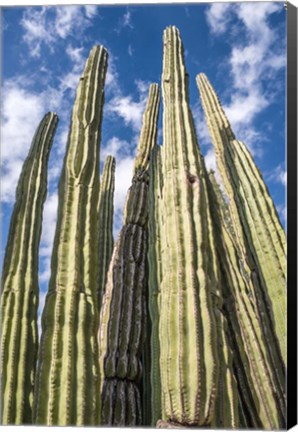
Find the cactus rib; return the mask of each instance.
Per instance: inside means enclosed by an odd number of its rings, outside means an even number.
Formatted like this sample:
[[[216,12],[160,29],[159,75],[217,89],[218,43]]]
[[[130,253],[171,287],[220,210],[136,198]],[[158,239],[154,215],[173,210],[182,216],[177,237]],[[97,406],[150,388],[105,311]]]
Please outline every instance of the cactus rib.
[[[43,205],[46,197],[47,181],[47,167],[49,155],[58,121],[57,114],[49,113],[44,116],[37,129],[28,156],[23,165],[16,192],[16,200],[11,219],[7,246],[5,254],[2,279],[1,308],[1,424],[15,424],[32,423],[32,415],[33,393],[38,345],[37,324],[37,313],[39,293],[38,284],[38,253],[41,231]]]
[[[34,419],[36,424],[57,425],[94,425],[99,423],[99,375],[97,333],[98,320],[97,299],[98,240],[96,231],[98,217],[97,213],[99,194],[99,151],[100,133],[104,95],[104,83],[107,65],[107,52],[103,46],[95,46],[91,51],[78,86],[72,116],[66,154],[59,186],[58,217],[53,249],[51,267],[52,271],[42,319],[42,334],[37,376],[37,380],[34,410]]]

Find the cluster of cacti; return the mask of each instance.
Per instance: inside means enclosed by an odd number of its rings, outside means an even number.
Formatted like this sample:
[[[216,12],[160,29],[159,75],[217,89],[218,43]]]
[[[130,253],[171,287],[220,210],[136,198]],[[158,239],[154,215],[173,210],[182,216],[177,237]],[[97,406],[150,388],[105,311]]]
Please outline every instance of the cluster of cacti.
[[[71,122],[67,148],[59,186],[58,217],[52,255],[50,283],[42,316],[42,332],[39,347],[37,333],[38,279],[38,250],[46,185],[48,156],[58,117],[48,113],[39,126],[19,181],[4,263],[1,299],[1,420],[3,424],[86,425],[181,427],[254,428],[278,429],[285,426],[286,295],[285,290],[286,241],[274,205],[259,171],[245,145],[236,140],[216,95],[205,75],[199,74],[197,80],[226,195],[221,191],[213,172],[207,172],[197,139],[188,97],[188,75],[185,68],[182,42],[177,28],[169,27],[165,30],[162,81],[163,111],[163,144],[157,145],[158,119],[160,98],[158,84],[151,84],[135,161],[132,182],[126,200],[123,225],[115,245],[113,239],[113,199],[115,183],[115,160],[111,155],[106,158],[100,185],[99,166],[99,150],[107,56],[107,51],[100,45],[92,49],[78,86]]]

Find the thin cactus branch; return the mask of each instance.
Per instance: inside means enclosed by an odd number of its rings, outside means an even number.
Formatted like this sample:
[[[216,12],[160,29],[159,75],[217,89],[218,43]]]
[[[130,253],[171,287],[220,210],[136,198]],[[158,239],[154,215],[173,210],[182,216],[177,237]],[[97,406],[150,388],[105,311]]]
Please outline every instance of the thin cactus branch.
[[[140,390],[139,385],[142,373],[142,366],[140,360],[142,354],[144,326],[144,300],[146,287],[145,274],[145,264],[147,252],[148,188],[149,177],[148,172],[150,154],[157,138],[157,123],[159,107],[159,90],[157,84],[151,84],[148,100],[143,119],[143,123],[134,170],[132,184],[127,196],[124,215],[124,224],[114,248],[102,305],[100,323],[100,356],[102,399],[102,424],[122,426],[127,425],[140,425],[142,420]]]
[[[98,214],[99,222],[98,220],[99,228],[99,256],[98,261],[99,265],[98,278],[99,276],[98,291],[98,308],[100,311],[101,299],[103,294],[110,262],[113,250],[113,246],[114,242],[113,237],[113,213],[114,209],[113,205],[115,182],[115,166],[116,162],[114,157],[110,156],[107,156],[104,166],[100,188],[99,207]]]
[[[59,195],[58,216],[51,263],[52,272],[42,318],[42,335],[40,347],[34,410],[34,419],[36,424],[56,425],[95,425],[99,423],[99,374],[97,332],[98,324],[97,294],[98,270],[98,239],[97,234],[99,187],[99,153],[100,133],[104,95],[104,84],[107,65],[107,51],[101,46],[95,46],[91,51],[78,87],[72,115],[66,155],[59,186]]]
[[[45,200],[47,187],[47,167],[49,155],[58,121],[57,115],[53,113],[48,113],[43,118],[37,129],[27,158],[24,163],[16,191],[16,200],[11,220],[7,245],[5,254],[2,278],[1,311],[1,424],[32,424],[32,416],[33,394],[38,345],[37,324],[37,312],[39,295],[38,280],[38,253],[41,231],[43,204]]]

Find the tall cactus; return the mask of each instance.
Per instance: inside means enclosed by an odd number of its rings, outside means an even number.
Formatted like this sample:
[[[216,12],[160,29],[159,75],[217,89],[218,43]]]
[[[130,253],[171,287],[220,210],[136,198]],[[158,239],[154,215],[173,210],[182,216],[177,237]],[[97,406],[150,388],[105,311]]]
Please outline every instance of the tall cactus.
[[[138,151],[134,166],[134,173],[131,187],[126,200],[124,216],[124,223],[114,248],[102,304],[100,324],[100,356],[102,403],[102,424],[115,425],[140,425],[142,417],[141,412],[141,402],[139,384],[142,372],[142,366],[140,362],[142,351],[145,289],[146,289],[145,270],[147,247],[148,193],[148,169],[150,154],[157,138],[157,123],[159,108],[159,90],[157,84],[151,84],[147,104],[143,117],[143,124],[138,147]]]
[[[249,268],[241,255],[234,232],[231,228],[231,223],[223,196],[212,171],[209,176],[208,189],[211,205],[211,211],[215,227],[216,241],[216,247],[221,268],[223,296],[224,300],[223,309],[227,325],[227,332],[234,354],[234,370],[238,386],[240,415],[241,419],[240,427],[278,429],[285,426],[285,414],[284,381],[280,380],[276,370],[276,365],[272,363],[266,337],[262,327],[262,322],[255,304],[253,280]]]
[[[148,232],[149,236],[148,247],[148,260],[149,264],[148,281],[149,294],[148,298],[149,310],[151,321],[151,333],[150,337],[151,353],[150,378],[151,384],[151,423],[154,427],[158,421],[162,416],[161,389],[159,360],[160,360],[159,320],[160,308],[160,289],[162,278],[162,269],[161,250],[163,243],[161,227],[162,227],[162,210],[161,206],[162,198],[162,186],[163,182],[161,153],[162,147],[156,146],[152,152],[152,157],[150,165],[149,198],[149,215]]]
[[[212,229],[206,185],[206,172],[204,162],[198,146],[188,99],[188,81],[183,58],[183,48],[178,29],[174,27],[168,27],[164,32],[164,49],[162,82],[164,109],[163,114],[164,141],[163,146],[163,196],[162,201],[163,224],[161,228],[163,232],[162,265],[163,271],[160,292],[160,318],[159,323],[160,351],[160,362],[163,420],[184,425],[209,425],[213,417],[218,378],[217,330],[214,304],[218,294],[218,287],[216,282],[215,255],[211,239]]]
[[[37,313],[39,293],[38,284],[38,252],[41,230],[43,205],[46,197],[47,181],[47,167],[49,155],[58,121],[57,115],[53,113],[48,113],[43,118],[37,129],[27,158],[24,163],[16,191],[16,200],[11,219],[8,240],[5,254],[2,277],[1,310],[1,424],[15,424],[32,423],[33,386],[34,386],[38,344],[37,325]]]
[[[100,188],[99,207],[98,214],[99,222],[99,256],[98,260],[99,268],[98,275],[99,279],[98,288],[98,307],[100,311],[101,298],[103,294],[107,276],[107,274],[113,250],[113,205],[115,182],[115,158],[112,156],[107,156],[104,166]]]
[[[198,74],[197,81],[203,106],[215,150],[218,166],[229,201],[234,228],[240,244],[245,244],[252,256],[251,268],[255,267],[255,272],[259,275],[262,301],[260,300],[258,306],[261,311],[262,316],[267,317],[266,322],[267,331],[276,334],[284,363],[286,359],[286,243],[285,234],[278,218],[275,207],[260,173],[254,162],[252,157],[245,145],[236,139],[229,122],[222,108],[219,100],[207,77],[203,74]],[[268,343],[272,344],[272,338]]]
[[[99,149],[102,108],[104,100],[104,83],[107,65],[107,51],[101,46],[95,46],[91,51],[77,90],[72,116],[66,154],[59,186],[59,194],[58,217],[53,248],[51,267],[52,271],[42,319],[42,334],[37,375],[34,414],[35,423],[50,425],[94,425],[99,423],[99,374],[97,332],[98,322],[97,297],[98,243],[97,233],[99,188]]]

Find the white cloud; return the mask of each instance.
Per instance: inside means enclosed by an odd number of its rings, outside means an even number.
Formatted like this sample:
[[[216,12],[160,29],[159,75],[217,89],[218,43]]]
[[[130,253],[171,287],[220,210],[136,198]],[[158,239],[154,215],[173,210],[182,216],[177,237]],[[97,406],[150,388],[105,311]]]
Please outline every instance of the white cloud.
[[[225,32],[230,21],[231,15],[231,11],[235,5],[227,3],[213,3],[209,8],[206,13],[207,21],[210,27],[212,32],[219,35]]]
[[[129,44],[128,49],[128,53],[131,58],[133,55],[134,50],[133,49],[131,45],[132,44]]]
[[[132,16],[130,11],[127,11],[119,20],[118,25],[114,30],[115,32],[119,34],[125,27],[132,29],[134,28],[132,22]]]
[[[1,131],[1,165],[2,169],[1,180],[1,198],[3,202],[13,202],[15,198],[15,189],[21,170],[23,162],[27,155],[36,129],[46,111],[45,110],[43,96],[27,91],[11,81],[7,81],[4,86],[2,93],[3,97]]]
[[[120,117],[124,122],[125,125],[131,127],[137,134],[140,131],[142,122],[142,117],[147,101],[149,84],[141,80],[137,80],[135,83],[139,94],[138,100],[136,101],[134,100],[132,95],[125,96],[121,94],[119,89],[115,97],[108,101],[106,105],[105,110],[106,114],[112,116],[110,117],[116,116]]]
[[[231,41],[231,53],[228,63],[230,67],[232,80],[231,100],[223,106],[237,137],[246,143],[254,154],[259,156],[263,153],[260,144],[264,139],[262,133],[255,128],[254,121],[258,114],[268,107],[272,101],[266,90],[266,80],[273,82],[276,74],[285,64],[285,48],[282,41],[278,40],[278,34],[271,29],[268,22],[268,16],[281,10],[281,4],[266,2],[260,3],[218,4],[211,5],[207,12],[207,21],[212,32],[219,35],[231,36],[235,25],[231,18],[238,18],[237,24],[241,30],[242,38],[227,38]]]
[[[274,168],[271,172],[267,173],[265,173],[266,180],[275,183],[281,184],[282,186],[286,186],[287,184],[287,173],[282,164],[279,164],[278,166]]]
[[[84,30],[92,24],[92,20],[96,14],[96,9],[91,6],[70,6],[51,7],[47,6],[40,8],[27,8],[22,17],[21,24],[24,30],[23,40],[29,46],[29,56],[38,58],[41,54],[41,48],[44,44],[52,53],[58,40],[63,40],[70,36],[77,38],[82,37]]]

